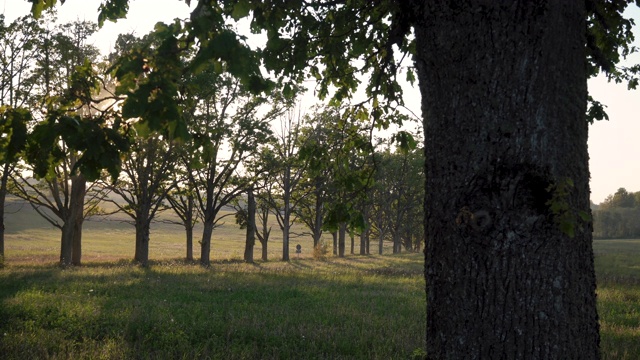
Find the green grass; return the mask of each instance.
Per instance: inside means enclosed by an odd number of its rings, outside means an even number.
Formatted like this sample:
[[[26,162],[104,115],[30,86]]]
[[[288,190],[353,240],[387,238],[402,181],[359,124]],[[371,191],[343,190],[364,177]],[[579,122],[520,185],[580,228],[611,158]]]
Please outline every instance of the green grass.
[[[146,270],[125,262],[96,264],[64,270],[52,265],[40,266],[15,265],[0,273],[0,352],[5,359],[44,358],[101,358],[114,359],[137,358],[250,358],[408,358],[413,351],[423,347],[424,322],[420,320],[425,318],[424,283],[418,254],[393,257],[360,257],[347,260],[274,262],[251,264],[230,261],[217,263],[209,268],[168,261],[154,264]]]
[[[598,306],[600,321],[602,341],[601,346],[604,359],[640,359],[640,240],[630,240],[594,240],[594,248],[598,290]]]
[[[184,263],[184,231],[177,225],[153,224],[150,250],[151,266],[145,269],[130,264],[133,253],[133,227],[118,221],[88,221],[85,226],[83,253],[84,266],[62,270],[56,266],[60,233],[35,217],[13,217],[8,220],[5,267],[0,270],[0,359],[52,358],[75,359],[218,358],[222,359],[289,358],[407,359],[423,353],[425,329],[425,302],[422,254],[349,256],[345,259],[330,257],[325,262],[311,259],[311,241],[307,238],[294,239],[291,245],[292,262],[280,262],[282,244],[275,225],[269,247],[271,261],[246,264],[241,261],[244,236],[230,220],[214,233],[212,256],[215,260],[210,268]],[[640,359],[640,240],[597,240],[594,244],[602,341],[601,346],[603,359]],[[298,242],[303,245],[303,254],[296,259],[293,249]],[[196,232],[194,255],[199,256]],[[259,258],[261,248],[257,244],[254,257]]]

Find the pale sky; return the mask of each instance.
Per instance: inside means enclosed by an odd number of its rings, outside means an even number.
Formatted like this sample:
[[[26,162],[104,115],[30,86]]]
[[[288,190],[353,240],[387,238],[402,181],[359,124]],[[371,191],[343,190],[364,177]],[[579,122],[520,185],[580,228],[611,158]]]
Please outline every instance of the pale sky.
[[[640,191],[640,90],[628,91],[626,85],[609,83],[600,77],[589,81],[589,90],[593,97],[607,106],[610,121],[600,121],[590,127],[589,147],[591,176],[591,200],[598,204],[621,187],[633,192]],[[190,11],[184,1],[174,0],[131,0],[128,18],[114,23],[107,23],[91,41],[106,54],[113,44],[118,33],[125,32],[135,32],[139,37],[149,32],[158,21],[170,22],[174,17],[187,17]],[[63,22],[73,21],[77,19],[97,21],[97,10],[101,0],[67,0],[63,6],[58,6],[58,18]],[[26,0],[0,0],[0,9],[8,21],[29,13],[30,5]],[[634,9],[629,14],[640,23],[640,12],[637,7],[630,6]],[[419,115],[419,104],[408,104]],[[636,38],[640,40],[640,27],[636,25],[635,30]],[[640,54],[636,54],[633,59],[636,63],[640,63]],[[640,47],[640,41],[636,40],[636,46]]]

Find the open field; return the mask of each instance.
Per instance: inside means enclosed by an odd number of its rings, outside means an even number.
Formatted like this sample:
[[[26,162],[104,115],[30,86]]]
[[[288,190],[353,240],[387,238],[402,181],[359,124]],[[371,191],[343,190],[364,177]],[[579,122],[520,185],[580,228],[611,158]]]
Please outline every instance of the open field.
[[[178,225],[156,224],[152,227],[151,267],[144,269],[130,263],[133,252],[133,227],[118,221],[89,221],[84,232],[83,267],[63,270],[57,267],[59,232],[31,216],[14,216],[29,213],[24,210],[7,220],[6,262],[0,274],[0,359],[50,358],[74,359],[87,358],[118,359],[194,358],[249,359],[258,358],[407,359],[424,353],[425,303],[422,254],[329,257],[325,262],[312,259],[309,239],[294,239],[291,250],[301,242],[304,254],[287,263],[279,261],[282,245],[275,225],[272,235],[270,262],[242,263],[243,233],[229,220],[215,233],[212,253],[214,262],[210,268],[184,263],[184,234]],[[640,359],[640,240],[600,240],[594,242],[602,339],[603,359]],[[197,257],[199,249],[196,235],[193,254]],[[260,245],[255,248],[256,260],[260,253]]]

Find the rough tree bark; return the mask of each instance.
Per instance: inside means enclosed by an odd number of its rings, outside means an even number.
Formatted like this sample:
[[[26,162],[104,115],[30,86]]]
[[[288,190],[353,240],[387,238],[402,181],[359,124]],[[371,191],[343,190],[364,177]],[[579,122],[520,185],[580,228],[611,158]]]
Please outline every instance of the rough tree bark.
[[[423,106],[426,164],[425,230],[426,237],[427,343],[428,359],[567,358],[594,359],[599,357],[599,338],[595,294],[595,282],[590,222],[581,221],[579,213],[589,214],[589,200],[586,105],[585,2],[581,0],[565,1],[474,1],[470,3],[453,1],[420,2],[415,30],[417,49],[416,60]],[[553,210],[551,204],[567,205],[567,210]],[[569,237],[567,227],[574,227],[575,235]]]

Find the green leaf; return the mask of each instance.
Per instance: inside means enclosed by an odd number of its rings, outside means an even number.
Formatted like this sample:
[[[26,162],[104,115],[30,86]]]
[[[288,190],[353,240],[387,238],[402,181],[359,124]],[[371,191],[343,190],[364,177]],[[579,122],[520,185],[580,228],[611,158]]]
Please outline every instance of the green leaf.
[[[251,8],[251,7],[248,1],[244,0],[240,0],[234,5],[233,10],[231,14],[232,18],[236,21],[249,15]]]
[[[415,75],[412,69],[410,67],[407,71],[406,78],[407,82],[408,82],[413,86],[416,80]]]
[[[591,221],[592,217],[591,216],[588,212],[584,211],[581,211],[578,213],[580,217],[584,222],[588,222]]]

